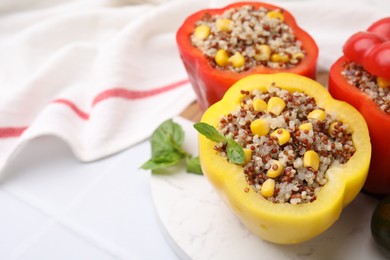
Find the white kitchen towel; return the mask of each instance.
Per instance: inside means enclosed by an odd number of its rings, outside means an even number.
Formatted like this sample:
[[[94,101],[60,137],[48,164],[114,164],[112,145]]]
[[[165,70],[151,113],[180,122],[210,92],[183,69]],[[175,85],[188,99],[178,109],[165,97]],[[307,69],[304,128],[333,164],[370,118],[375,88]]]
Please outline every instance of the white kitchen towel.
[[[149,136],[162,121],[178,114],[190,104],[195,98],[180,60],[175,43],[175,32],[179,24],[190,11],[188,4],[176,2],[139,1],[1,1],[0,7],[0,171],[17,156],[18,152],[29,140],[42,135],[54,135],[65,141],[71,148],[76,157],[82,161],[89,161],[101,158],[125,149]]]
[[[73,1],[55,0],[5,0],[0,2],[0,175],[7,164],[17,159],[17,154],[31,139],[44,135],[55,135],[70,146],[75,156],[82,161],[90,161],[108,156],[127,148],[148,137],[161,122],[178,114],[192,102],[195,98],[177,51],[175,39],[176,30],[188,15],[203,8],[224,6],[232,1],[225,0],[206,1],[202,0],[151,0],[147,1],[129,0]],[[389,0],[357,0],[353,2],[315,0],[287,1],[268,1],[287,9],[295,16],[300,26],[309,32],[317,42],[320,48],[319,69],[326,71],[341,53],[342,43],[354,32],[365,29],[375,20],[390,15]]]

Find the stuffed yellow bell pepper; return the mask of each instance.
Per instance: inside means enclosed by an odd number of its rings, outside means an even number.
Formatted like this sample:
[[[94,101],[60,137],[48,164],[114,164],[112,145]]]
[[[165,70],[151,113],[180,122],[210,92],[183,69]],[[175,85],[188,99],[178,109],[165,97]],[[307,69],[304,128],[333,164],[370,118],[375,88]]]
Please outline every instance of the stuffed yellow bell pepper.
[[[334,100],[322,85],[306,77],[288,73],[265,75],[252,75],[240,80],[229,89],[223,99],[206,110],[199,124],[211,126],[218,132],[217,138],[207,138],[204,133],[199,135],[199,154],[202,170],[221,197],[247,227],[255,234],[267,241],[282,244],[293,244],[308,240],[327,230],[339,217],[343,208],[356,197],[365,182],[371,157],[371,147],[367,126],[361,114],[347,103]],[[228,155],[232,139],[242,150],[237,153],[242,160],[236,160]]]

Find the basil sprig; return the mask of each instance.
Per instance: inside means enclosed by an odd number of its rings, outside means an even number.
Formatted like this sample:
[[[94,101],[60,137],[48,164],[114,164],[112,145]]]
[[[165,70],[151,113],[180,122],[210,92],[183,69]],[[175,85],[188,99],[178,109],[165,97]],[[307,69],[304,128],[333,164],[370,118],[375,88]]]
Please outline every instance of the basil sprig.
[[[151,170],[155,173],[163,171],[170,167],[177,165],[185,158],[186,169],[188,173],[202,174],[202,172],[198,157],[194,157],[183,149],[184,136],[184,132],[181,126],[173,121],[172,119],[168,119],[159,126],[153,133],[151,137],[151,150],[152,154],[151,158],[141,166],[142,169]]]
[[[244,151],[242,147],[229,135],[225,136],[219,133],[213,126],[203,122],[199,122],[199,123],[194,124],[194,128],[201,134],[205,136],[206,138],[210,140],[218,143],[222,142],[222,143],[226,144],[226,148],[227,156],[228,160],[234,163],[239,164],[243,164],[244,162]]]

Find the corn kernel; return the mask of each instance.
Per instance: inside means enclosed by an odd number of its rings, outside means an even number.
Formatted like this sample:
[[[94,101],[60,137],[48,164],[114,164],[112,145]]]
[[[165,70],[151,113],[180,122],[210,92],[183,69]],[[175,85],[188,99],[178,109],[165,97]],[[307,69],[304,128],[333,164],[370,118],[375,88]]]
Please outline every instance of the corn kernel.
[[[301,52],[295,52],[297,53],[293,53],[292,56],[293,59],[303,59],[305,56],[305,54]]]
[[[220,66],[223,67],[227,65],[228,65],[228,60],[229,58],[226,50],[222,49],[218,50],[214,58],[215,62]]]
[[[301,52],[295,52],[297,53],[293,53],[291,56],[291,60],[289,62],[292,64],[296,64],[300,62],[305,56],[305,54]]]
[[[279,145],[283,145],[289,141],[290,139],[290,134],[288,130],[281,128],[279,128],[271,133],[272,138],[273,137],[276,137],[278,139],[278,143]]]
[[[290,59],[288,55],[283,53],[279,53],[277,54],[272,54],[271,59],[271,61],[276,62],[288,62]]]
[[[237,51],[234,55],[229,58],[229,62],[231,62],[233,66],[234,67],[239,68],[237,67],[242,67],[245,63],[245,59],[242,55],[242,54],[238,52]]]
[[[279,19],[280,21],[284,21],[284,16],[280,10],[272,10],[274,11],[270,11],[265,15],[268,15],[266,16],[270,18]]]
[[[261,187],[261,191],[260,191],[262,196],[267,197],[272,197],[274,195],[275,185],[275,180],[270,178],[263,183]]]
[[[316,109],[312,111],[308,114],[307,118],[310,119],[314,119],[320,121],[324,121],[326,119],[326,115],[325,111],[324,111],[320,109]]]
[[[314,170],[318,170],[320,161],[318,154],[314,151],[312,150],[308,150],[310,151],[306,151],[304,155],[303,162],[304,167],[310,167],[314,169]]]
[[[262,44],[263,45],[259,45],[256,47],[259,52],[259,53],[254,56],[256,60],[265,61],[269,61],[270,59],[271,53],[271,49],[268,45]]]
[[[377,85],[382,88],[390,87],[390,80],[380,77],[377,77]]]
[[[260,99],[255,99],[254,101],[253,99],[252,105],[254,109],[255,112],[265,112],[267,109],[267,104],[264,100]]]
[[[244,150],[244,165],[245,165],[249,162],[250,162],[252,155],[252,150],[247,148],[242,149]]]
[[[273,160],[271,163],[271,166],[269,170],[268,168],[267,175],[267,176],[271,178],[275,178],[279,176],[282,172],[284,168],[281,162],[277,160]]]
[[[265,119],[257,119],[251,122],[250,128],[253,134],[260,136],[264,136],[268,134],[270,130],[269,124],[267,120]]]
[[[231,31],[231,20],[225,18],[221,18],[216,21],[216,27],[218,31],[225,31],[227,32]]]
[[[194,36],[196,39],[203,40],[207,38],[209,36],[210,32],[210,27],[209,27],[206,25],[203,24],[196,27],[194,32]]]
[[[313,129],[313,127],[312,123],[308,122],[309,123],[304,123],[299,126],[299,129],[303,131],[305,130],[309,131]]]
[[[340,123],[336,121],[332,123],[331,123],[328,130],[328,134],[333,137],[333,132],[337,129],[334,127]]]
[[[267,107],[267,112],[271,113],[276,116],[280,115],[281,113],[284,109],[286,105],[286,104],[283,99],[282,99],[278,97],[273,97],[269,99]]]

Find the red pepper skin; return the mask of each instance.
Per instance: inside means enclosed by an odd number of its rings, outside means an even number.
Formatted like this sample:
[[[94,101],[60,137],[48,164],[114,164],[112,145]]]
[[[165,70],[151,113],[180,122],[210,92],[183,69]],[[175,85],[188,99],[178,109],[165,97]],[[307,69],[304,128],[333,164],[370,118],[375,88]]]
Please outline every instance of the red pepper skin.
[[[374,47],[378,46],[384,42],[384,38],[379,35],[375,33],[369,32],[359,32],[354,34],[348,39],[343,48],[343,54],[356,63],[363,65],[363,63]]]
[[[372,154],[370,167],[367,179],[363,189],[369,193],[379,195],[390,194],[390,115],[381,110],[375,103],[374,101],[356,87],[349,84],[345,78],[341,73],[343,69],[343,62],[351,62],[347,57],[343,56],[333,64],[330,70],[328,87],[331,94],[334,98],[345,101],[355,107],[362,114],[366,121],[369,129],[372,147]]]
[[[363,64],[363,65],[367,71],[368,71],[374,75],[390,80],[390,41],[387,41],[373,48]]]
[[[370,26],[367,30],[368,32],[372,32],[380,35],[386,39],[384,40],[390,41],[390,17],[386,17],[386,18],[381,19],[376,22]]]
[[[345,55],[351,60],[361,65],[369,72],[374,75],[390,80],[390,17],[387,17],[376,22],[369,27],[366,32],[357,32],[348,39],[343,47],[344,56]]]
[[[251,74],[267,74],[279,72],[290,72],[306,76],[315,79],[316,75],[318,54],[318,48],[315,42],[310,35],[301,29],[297,24],[294,17],[287,11],[283,9],[284,22],[292,28],[297,39],[302,42],[302,48],[306,51],[306,55],[298,65],[288,69],[273,69],[263,66],[258,66],[247,71],[238,73],[228,70],[221,70],[213,68],[207,59],[204,58],[202,52],[191,44],[190,40],[190,36],[193,32],[195,28],[195,22],[201,19],[206,12],[212,15],[221,14],[226,10],[231,8],[240,7],[244,5],[251,5],[257,8],[262,7],[272,10],[281,8],[276,6],[258,2],[238,2],[219,9],[206,9],[195,13],[187,18],[177,32],[176,37],[179,52],[190,81],[198,98],[199,105],[203,111],[214,103],[220,100],[223,96],[227,89],[240,79]]]

